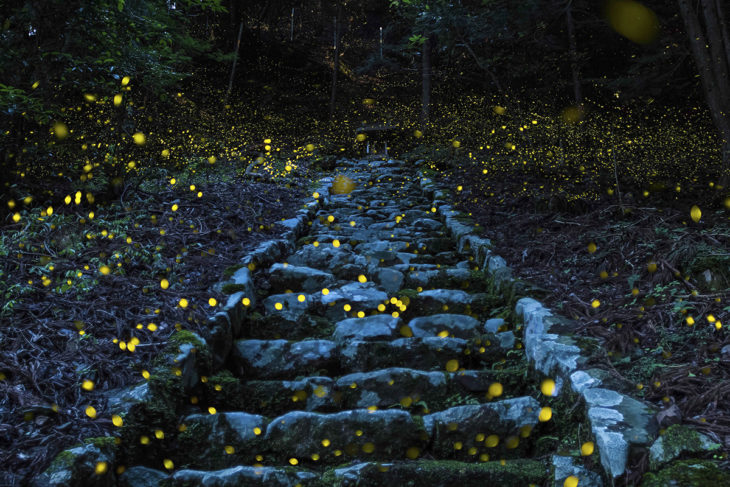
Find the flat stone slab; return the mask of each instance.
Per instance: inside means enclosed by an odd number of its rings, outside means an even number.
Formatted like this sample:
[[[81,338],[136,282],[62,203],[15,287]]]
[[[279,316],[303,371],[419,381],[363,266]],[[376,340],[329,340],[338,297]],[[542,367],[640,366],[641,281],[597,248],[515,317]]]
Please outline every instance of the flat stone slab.
[[[477,447],[496,448],[500,443],[504,443],[507,449],[515,449],[518,445],[523,427],[529,433],[538,422],[540,406],[536,399],[528,396],[475,405],[456,406],[439,412],[423,416],[424,425],[431,438],[433,451],[446,459],[455,453],[454,443],[461,442],[462,448]],[[489,446],[489,436],[496,436],[497,444]]]
[[[318,478],[319,474],[300,469],[296,470],[273,467],[236,466],[231,468],[214,471],[182,470],[174,473],[168,482],[170,487],[188,487],[193,486],[210,487],[261,486],[292,487]]]
[[[454,486],[465,487],[510,486],[544,485],[548,478],[547,470],[542,462],[518,459],[509,461],[503,464],[497,461],[478,463],[447,460],[425,460],[387,463],[375,462],[359,463],[334,470],[331,484],[335,487],[347,487],[355,485],[362,487],[400,487],[408,485],[423,486]],[[329,471],[325,480],[329,482]]]
[[[402,320],[389,315],[382,314],[360,318],[354,318],[346,319],[336,323],[333,335],[333,340],[338,344],[342,344],[347,341],[356,340],[372,341],[393,339],[398,337],[400,328],[402,325]]]
[[[306,295],[304,301],[300,301],[299,296],[302,293],[286,293],[284,294],[277,294],[271,295],[264,299],[263,304],[266,314],[280,317],[286,321],[296,322],[309,311],[313,304],[312,296]]]
[[[269,281],[273,289],[288,289],[294,291],[302,291],[306,293],[312,293],[321,291],[325,287],[335,285],[336,279],[333,274],[315,268],[282,264],[278,263],[271,266],[269,273]]]
[[[342,452],[347,457],[363,456],[375,459],[405,458],[409,448],[423,448],[429,438],[422,426],[406,411],[356,409],[330,414],[323,414],[299,411],[291,412],[272,420],[266,431],[265,440],[268,447],[274,454],[286,458],[310,459],[314,455],[319,455],[318,463],[342,463],[343,459]]]
[[[436,393],[445,394],[447,386],[446,374],[439,372],[429,372],[399,367],[393,367],[369,372],[362,372],[345,375],[336,380],[335,387],[342,395],[342,407],[351,408],[366,408],[371,406],[388,407],[400,404],[407,407],[419,400],[424,396]]]
[[[243,376],[254,378],[267,379],[285,378],[314,372],[321,369],[332,370],[336,365],[338,361],[335,342],[327,340],[309,340],[297,342],[289,342],[285,340],[239,340],[235,342],[232,353],[233,363],[243,371]]]
[[[388,241],[383,240],[379,241],[359,243],[355,248],[356,252],[364,256],[369,256],[378,259],[382,259],[386,261],[394,259],[397,252],[403,251],[409,248],[409,244],[407,242],[399,241]],[[392,225],[388,228],[395,226],[395,223],[391,224],[374,224],[369,227],[371,229],[385,229],[385,225]]]
[[[461,358],[467,345],[466,339],[452,338],[428,337],[430,338],[401,338],[390,341],[383,341],[371,342],[356,340],[343,344],[340,349],[341,368],[345,371],[363,371],[398,366],[426,370],[438,370],[445,371],[446,365],[450,360]]]
[[[389,298],[386,293],[376,288],[376,285],[369,281],[364,283],[357,282],[351,283],[335,289],[330,289],[328,294],[321,297],[321,302],[326,305],[331,303],[340,302],[352,305],[356,309],[365,309],[372,310],[377,308],[378,304],[382,303]]]
[[[312,245],[305,245],[287,259],[290,265],[318,268],[332,272],[337,268],[346,264],[356,264],[364,267],[368,264],[365,258],[354,253],[344,246],[336,247],[329,245],[322,245],[315,247]]]
[[[409,321],[407,325],[410,329],[414,337],[431,337],[446,333],[447,336],[468,339],[480,334],[481,330],[481,326],[480,322],[471,316],[460,314],[435,314],[416,318]]]
[[[382,289],[387,293],[391,295],[395,294],[399,290],[403,287],[404,279],[404,274],[397,270],[390,268],[380,268],[375,271],[375,280]]]

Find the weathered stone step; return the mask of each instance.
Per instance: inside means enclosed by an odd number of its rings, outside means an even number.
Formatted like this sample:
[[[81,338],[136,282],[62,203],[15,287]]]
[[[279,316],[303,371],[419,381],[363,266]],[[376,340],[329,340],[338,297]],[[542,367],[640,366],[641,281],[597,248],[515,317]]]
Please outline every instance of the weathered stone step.
[[[303,469],[291,467],[239,466],[218,470],[198,470],[186,469],[180,470],[169,476],[163,472],[144,467],[133,467],[124,472],[119,478],[118,487],[160,487],[164,483],[164,487],[224,487],[247,486],[285,487],[306,486],[322,486],[320,479],[320,474]]]
[[[334,285],[337,281],[334,275],[331,273],[309,267],[292,265],[285,263],[275,263],[269,270],[269,283],[271,287],[271,292],[276,293],[282,292],[288,289],[297,292],[313,293],[321,291],[322,288]]]
[[[533,397],[525,396],[489,403],[451,407],[442,411],[421,416],[397,409],[353,409],[330,413],[292,411],[272,419],[244,412],[221,412],[214,414],[194,414],[183,418],[177,438],[178,450],[172,461],[184,468],[199,468],[216,469],[262,462],[269,464],[294,464],[314,468],[328,464],[338,464],[350,460],[372,460],[391,461],[415,457],[425,454],[441,459],[476,460],[480,458],[484,461],[490,457],[517,458],[531,442],[531,434],[538,421],[540,405]]]
[[[545,485],[550,476],[548,466],[543,462],[525,459],[510,460],[505,462],[495,461],[472,463],[449,460],[429,460],[425,460],[381,463],[377,462],[366,462],[338,468],[326,472],[322,479],[323,484],[335,487],[397,487],[456,486],[465,487]]]
[[[453,313],[483,316],[488,316],[491,310],[501,303],[502,299],[487,293],[473,293],[460,289],[447,289],[439,288],[426,290],[419,292],[413,289],[402,289],[398,294],[399,298],[407,308],[405,312],[401,314],[404,318],[442,313]]]
[[[267,416],[277,416],[293,410],[332,412],[337,410],[375,407],[379,409],[400,408],[416,413],[424,414],[457,405],[474,404],[496,399],[524,395],[527,391],[522,381],[523,373],[516,368],[497,370],[468,370],[451,373],[442,371],[425,371],[400,367],[393,367],[368,372],[348,374],[337,378],[322,376],[313,376],[295,380],[250,380],[226,383],[225,402],[229,407]]]
[[[447,337],[432,337],[420,338],[411,337],[377,341],[351,340],[339,344],[335,341],[322,339],[291,342],[283,339],[271,340],[249,339],[237,340],[234,344],[230,360],[233,374],[253,379],[287,379],[298,376],[311,375],[336,376],[353,372],[362,372],[398,366],[424,370],[447,370],[447,365],[469,368],[501,360],[508,349],[503,349],[499,338],[469,340]]]
[[[452,267],[446,268],[427,270],[415,270],[404,273],[404,286],[413,289],[420,287],[424,289],[428,289],[436,287],[467,290],[471,292],[482,292],[486,290],[488,281],[483,271]]]

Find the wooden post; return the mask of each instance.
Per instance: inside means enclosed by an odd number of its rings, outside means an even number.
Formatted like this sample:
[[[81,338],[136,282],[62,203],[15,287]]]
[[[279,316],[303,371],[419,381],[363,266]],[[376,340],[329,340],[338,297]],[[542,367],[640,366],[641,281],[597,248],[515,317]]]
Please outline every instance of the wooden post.
[[[235,49],[235,54],[234,58],[227,92],[224,101],[224,105],[227,100],[232,90],[232,88],[235,72],[242,33],[243,27],[243,22],[240,22],[239,29]]]

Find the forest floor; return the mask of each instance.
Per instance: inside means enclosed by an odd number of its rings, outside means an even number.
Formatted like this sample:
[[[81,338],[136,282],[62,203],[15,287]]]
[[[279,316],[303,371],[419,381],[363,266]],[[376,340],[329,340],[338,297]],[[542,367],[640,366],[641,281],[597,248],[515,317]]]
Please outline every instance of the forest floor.
[[[533,285],[534,295],[554,312],[577,321],[579,334],[605,339],[604,367],[634,396],[643,398],[658,407],[660,427],[665,428],[674,423],[689,424],[723,446],[724,459],[730,452],[730,337],[730,313],[728,284],[730,248],[730,227],[727,210],[710,211],[709,206],[698,223],[691,221],[690,204],[661,204],[656,197],[639,202],[625,193],[620,205],[617,194],[570,207],[562,198],[530,198],[510,196],[522,185],[536,187],[546,182],[525,179],[524,175],[490,179],[491,192],[498,197],[488,197],[476,187],[485,178],[476,167],[463,166],[444,173],[456,198],[456,208],[469,214],[484,229],[482,235],[491,239],[496,253],[504,258],[516,277]],[[634,459],[633,470],[644,470],[645,459]]]
[[[273,183],[240,179],[238,171],[230,165],[213,174],[184,176],[173,182],[163,177],[145,182],[140,189],[102,207],[90,219],[83,204],[56,208],[50,216],[26,219],[2,229],[0,239],[0,296],[5,298],[0,311],[0,322],[13,326],[2,326],[0,337],[0,486],[26,485],[33,476],[46,469],[57,453],[89,437],[106,436],[115,427],[105,411],[107,392],[143,381],[144,374],[177,327],[200,333],[217,306],[225,305],[225,295],[211,291],[212,286],[223,279],[224,269],[237,263],[263,241],[277,238],[286,229],[274,226],[277,221],[294,216],[303,202],[309,170],[299,167],[300,179]],[[39,215],[40,207],[25,213]]]

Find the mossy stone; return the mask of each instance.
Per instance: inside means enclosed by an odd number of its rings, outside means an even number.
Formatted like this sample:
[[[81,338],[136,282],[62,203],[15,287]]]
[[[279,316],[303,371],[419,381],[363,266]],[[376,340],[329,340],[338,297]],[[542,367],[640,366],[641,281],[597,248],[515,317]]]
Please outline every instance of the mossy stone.
[[[716,462],[707,460],[691,460],[686,460],[676,461],[658,472],[645,474],[639,487],[673,487],[677,486],[688,487],[700,487],[730,485],[730,473],[726,470],[721,470]]]

